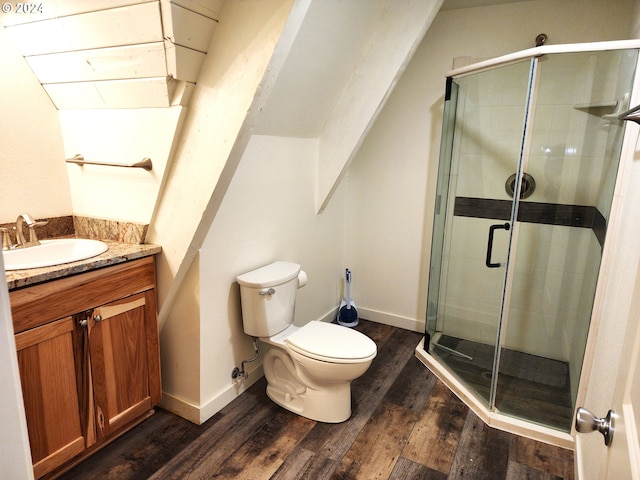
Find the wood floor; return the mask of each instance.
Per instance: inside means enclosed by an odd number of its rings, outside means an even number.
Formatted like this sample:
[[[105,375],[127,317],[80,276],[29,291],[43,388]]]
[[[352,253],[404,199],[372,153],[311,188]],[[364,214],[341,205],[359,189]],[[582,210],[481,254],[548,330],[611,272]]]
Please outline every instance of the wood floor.
[[[420,334],[362,320],[358,327],[378,344],[378,355],[367,373],[352,383],[353,414],[349,420],[340,424],[322,424],[295,415],[274,404],[266,396],[263,378],[203,425],[196,426],[161,409],[148,420],[63,476],[66,480],[97,479],[191,479],[222,478],[255,480],[266,479],[403,479],[474,479],[507,480],[574,479],[572,452],[489,428],[428,371],[415,357],[413,351],[421,338]]]

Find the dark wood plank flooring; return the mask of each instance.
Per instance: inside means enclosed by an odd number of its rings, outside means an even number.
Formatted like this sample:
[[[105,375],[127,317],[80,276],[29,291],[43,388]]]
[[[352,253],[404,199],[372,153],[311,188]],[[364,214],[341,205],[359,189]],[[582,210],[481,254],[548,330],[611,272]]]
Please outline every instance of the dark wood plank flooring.
[[[60,478],[68,480],[95,479],[108,480],[233,478],[251,480],[320,479],[492,479],[574,479],[572,452],[489,428],[422,365],[414,356],[414,349],[421,338],[421,334],[362,320],[357,328],[371,337],[378,345],[378,355],[369,370],[352,384],[353,415],[349,420],[340,424],[322,424],[294,415],[271,402],[265,394],[265,380],[260,380],[203,425],[197,426],[161,409],[149,419]]]

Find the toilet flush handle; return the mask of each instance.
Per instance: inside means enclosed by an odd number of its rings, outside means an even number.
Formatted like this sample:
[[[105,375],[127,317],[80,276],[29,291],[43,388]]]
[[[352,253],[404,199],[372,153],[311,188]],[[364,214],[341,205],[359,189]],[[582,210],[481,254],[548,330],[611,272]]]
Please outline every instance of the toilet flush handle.
[[[272,295],[276,292],[274,288],[268,288],[270,289],[262,290],[258,293],[261,295],[267,295],[271,296]]]

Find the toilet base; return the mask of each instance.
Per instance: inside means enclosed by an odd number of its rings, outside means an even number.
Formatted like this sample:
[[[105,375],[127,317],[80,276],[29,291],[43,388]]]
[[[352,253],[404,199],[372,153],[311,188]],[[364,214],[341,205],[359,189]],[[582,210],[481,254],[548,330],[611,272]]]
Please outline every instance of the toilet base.
[[[294,363],[288,354],[278,348],[271,348],[266,353],[264,359],[264,369],[267,382],[267,394],[270,399],[287,410],[313,420],[326,423],[339,423],[348,419],[351,415],[351,382],[345,380],[323,383],[320,388],[316,385],[310,387],[301,381]]]
[[[325,423],[340,423],[345,421],[351,417],[351,389],[350,382],[332,385],[322,390],[315,390],[307,387],[303,393],[298,393],[287,391],[272,385],[268,384],[266,392],[269,398],[277,404],[286,409],[301,416],[317,421]]]

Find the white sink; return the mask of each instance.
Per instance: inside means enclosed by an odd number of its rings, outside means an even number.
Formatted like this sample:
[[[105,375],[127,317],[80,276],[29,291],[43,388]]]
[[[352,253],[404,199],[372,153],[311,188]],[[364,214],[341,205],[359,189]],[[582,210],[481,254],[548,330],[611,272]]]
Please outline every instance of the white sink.
[[[44,267],[52,266],[82,260],[96,256],[108,250],[108,245],[101,241],[88,239],[67,238],[69,239],[63,239],[41,240],[40,245],[12,250],[6,250],[2,252],[6,271],[13,270]]]

